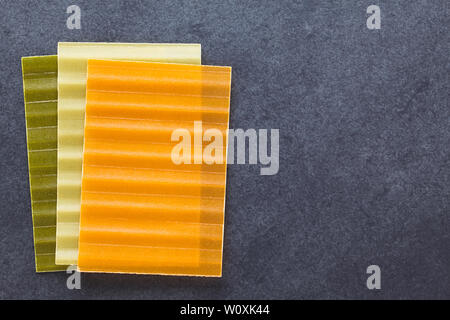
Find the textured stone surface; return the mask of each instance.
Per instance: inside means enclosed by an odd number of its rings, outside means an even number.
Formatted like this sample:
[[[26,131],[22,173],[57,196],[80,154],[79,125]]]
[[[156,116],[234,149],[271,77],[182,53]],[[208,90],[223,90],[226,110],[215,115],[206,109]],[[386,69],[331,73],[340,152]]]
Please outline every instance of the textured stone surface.
[[[280,298],[450,298],[450,179],[449,36],[450,15],[448,1],[377,1],[382,11],[382,30],[373,31],[366,28],[366,9],[373,1],[220,1],[76,1],[3,1],[0,15],[1,57],[0,169],[0,298],[125,298],[130,299],[153,298]],[[55,54],[58,41],[171,42],[200,42],[203,47],[203,63],[233,66],[231,128],[280,128],[280,172],[274,176],[260,176],[258,166],[230,165],[228,175],[223,279],[95,274],[82,274],[82,290],[67,290],[65,273],[35,274],[27,168],[25,126],[20,63],[20,56]],[[380,265],[382,273],[382,290],[369,292],[366,287],[366,267],[371,264]],[[82,30],[66,29],[66,7],[77,3],[82,9]]]

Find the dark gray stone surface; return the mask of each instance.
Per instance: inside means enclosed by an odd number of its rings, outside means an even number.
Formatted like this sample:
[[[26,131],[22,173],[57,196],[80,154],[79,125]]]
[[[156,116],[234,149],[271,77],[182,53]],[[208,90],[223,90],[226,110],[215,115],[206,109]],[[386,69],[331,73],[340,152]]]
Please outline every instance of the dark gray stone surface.
[[[324,1],[12,1],[0,0],[1,76],[0,149],[0,298],[28,298],[99,299],[112,298],[143,299],[274,298],[278,299],[331,298],[450,298],[450,182],[449,39],[450,13],[448,0],[396,1]],[[58,41],[191,42],[203,44],[203,63],[233,66],[231,128],[280,128],[280,170],[276,176],[260,176],[258,166],[230,165],[228,173],[223,279],[97,274],[82,274],[82,290],[67,290],[65,273],[35,274],[34,267],[31,215],[28,184],[25,129],[20,56],[55,54]],[[380,265],[382,273],[382,290],[372,292],[366,288],[366,267],[371,264]],[[382,30],[367,30],[365,9],[372,4],[380,5],[382,12]],[[75,3],[82,8],[82,30],[66,29],[66,7]]]

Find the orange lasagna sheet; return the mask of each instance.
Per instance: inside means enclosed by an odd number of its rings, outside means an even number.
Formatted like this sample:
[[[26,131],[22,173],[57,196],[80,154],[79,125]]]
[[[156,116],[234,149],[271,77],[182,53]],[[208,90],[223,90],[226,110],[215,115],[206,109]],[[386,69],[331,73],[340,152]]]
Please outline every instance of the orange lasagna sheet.
[[[226,153],[231,83],[231,68],[210,66],[98,60],[88,60],[88,66],[82,185],[82,197],[78,265],[79,271],[209,276],[221,276],[226,178]]]

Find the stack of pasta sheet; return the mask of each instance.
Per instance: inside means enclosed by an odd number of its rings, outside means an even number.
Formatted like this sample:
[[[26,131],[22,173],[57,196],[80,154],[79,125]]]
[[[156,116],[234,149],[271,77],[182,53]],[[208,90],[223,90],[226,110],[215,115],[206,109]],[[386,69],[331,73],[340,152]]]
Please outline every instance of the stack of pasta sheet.
[[[30,184],[36,263],[36,272],[65,270],[68,265],[77,265],[79,271],[205,276],[221,276],[226,182],[226,161],[231,83],[231,67],[201,65],[201,46],[196,44],[69,43],[59,43],[57,56],[22,57]]]

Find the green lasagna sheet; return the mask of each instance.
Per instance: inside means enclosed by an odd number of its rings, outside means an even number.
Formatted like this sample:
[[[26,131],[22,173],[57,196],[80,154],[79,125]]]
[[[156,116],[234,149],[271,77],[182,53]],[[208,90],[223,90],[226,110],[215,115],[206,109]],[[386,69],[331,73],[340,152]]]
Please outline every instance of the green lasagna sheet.
[[[23,84],[25,107],[30,188],[33,224],[33,228],[36,268],[37,272],[59,271],[66,270],[66,266],[55,265],[56,221],[57,145],[57,56],[39,56],[35,57],[22,57]]]

